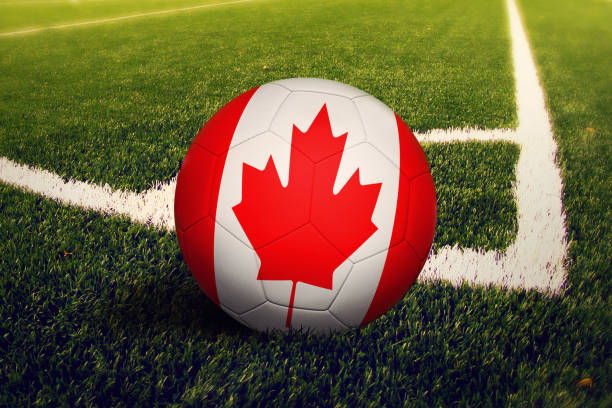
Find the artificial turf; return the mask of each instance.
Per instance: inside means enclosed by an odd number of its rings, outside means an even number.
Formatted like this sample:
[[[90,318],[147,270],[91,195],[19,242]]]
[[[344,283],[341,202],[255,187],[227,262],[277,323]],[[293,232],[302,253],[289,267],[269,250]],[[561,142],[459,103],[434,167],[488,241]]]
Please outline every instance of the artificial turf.
[[[226,2],[232,3],[237,0],[132,0],[128,1],[120,0],[79,0],[53,1],[23,0],[19,1],[11,0],[0,0],[0,34],[10,32],[68,24],[80,23],[95,20],[121,17],[126,15],[157,12],[166,10],[206,5],[214,5]]]
[[[320,77],[346,82],[373,94],[394,109],[413,130],[456,127],[499,128],[515,125],[515,110],[506,15],[502,0],[389,2],[380,1],[356,2],[339,1],[289,2],[267,0],[161,16],[140,18],[111,23],[0,38],[0,154],[23,163],[40,166],[66,177],[135,190],[148,189],[153,182],[173,178],[193,137],[210,116],[232,98],[253,87],[272,80],[299,76]]]
[[[348,372],[352,366],[325,356],[329,351],[343,359],[357,356],[359,365],[367,364],[369,350],[381,336],[398,336],[412,326],[407,318],[404,324],[384,323],[372,334],[341,334],[328,339],[303,336],[262,335],[242,327],[210,302],[197,286],[183,262],[175,235],[132,223],[128,220],[61,205],[0,184],[0,236],[11,237],[0,246],[0,308],[0,405],[151,405],[169,403],[239,406],[264,404],[317,406],[328,405],[330,396],[320,399],[321,385],[341,399],[347,383],[337,382],[322,370],[336,370],[339,363]],[[505,247],[516,216],[510,187],[514,178],[513,170],[519,148],[509,143],[454,143],[425,145],[438,191],[439,217],[437,246],[446,245]],[[356,373],[344,372],[344,382],[359,381]],[[278,362],[276,358],[289,352],[298,354]],[[471,211],[476,202],[482,210],[483,217]],[[454,212],[466,216],[462,224],[453,217]],[[318,372],[322,377],[314,382],[312,378]],[[364,336],[365,344],[353,343]],[[326,344],[331,344],[333,349],[325,352]],[[406,305],[395,308],[406,312]],[[478,188],[484,179],[486,188]],[[284,376],[294,370],[291,379]],[[375,381],[369,387],[382,386]]]
[[[107,217],[58,204],[0,184],[0,237],[11,237],[0,241],[0,406],[62,405],[69,406],[149,406],[169,404],[187,406],[509,406],[612,407],[612,393],[610,276],[612,247],[610,197],[611,90],[610,30],[611,8],[607,2],[559,2],[536,0],[521,3],[551,112],[564,180],[564,200],[570,244],[567,285],[558,297],[530,291],[417,283],[394,309],[365,328],[328,337],[265,335],[249,331],[231,320],[203,296],[184,265],[174,235],[130,223],[126,219]],[[502,143],[460,147],[425,145],[441,199],[457,197],[457,184],[476,194],[477,179],[446,166],[463,166],[483,160],[485,168],[474,169],[505,195],[513,176],[506,171],[518,152],[515,147]],[[451,221],[456,205],[440,205],[438,241],[460,241]],[[483,231],[469,241],[482,245],[506,246],[514,224],[506,224],[504,239]],[[124,179],[114,185],[141,188],[149,180]],[[500,223],[513,217],[504,199],[498,210]],[[504,153],[499,161],[483,157],[494,149]],[[111,173],[118,174],[112,157],[105,162]],[[81,167],[75,166],[71,176],[86,178]],[[2,115],[9,104],[2,87]],[[26,161],[31,157],[14,151],[13,158]],[[584,378],[592,379],[592,386],[576,386]],[[407,100],[389,98],[386,103],[408,104]],[[469,206],[472,201],[459,198],[459,207]],[[12,56],[0,52],[2,65]],[[75,134],[63,147],[79,142]],[[62,160],[79,158],[73,151]],[[353,69],[345,65],[341,71],[348,75]],[[164,174],[157,168],[150,177]],[[86,143],[77,146],[88,153]],[[448,112],[439,106],[431,111]]]
[[[540,293],[489,288],[453,287],[445,283],[416,284],[399,304],[381,318],[362,329],[324,337],[257,333],[233,321],[204,296],[182,261],[175,235],[138,225],[117,217],[108,217],[59,204],[7,186],[0,186],[0,234],[12,237],[0,246],[0,406],[56,405],[73,406],[150,406],[172,404],[188,406],[396,406],[501,405],[512,402],[520,406],[548,405],[556,400],[582,402],[595,395],[602,398],[603,390],[576,390],[575,379],[598,373],[585,368],[597,366],[605,349],[605,334],[575,296],[549,297]]]
[[[436,232],[434,238],[434,250],[444,246],[453,246],[489,250],[504,250],[513,242],[517,231],[517,210],[513,187],[516,180],[514,170],[520,151],[517,145],[503,142],[494,142],[488,143],[471,142],[467,143],[425,144],[424,149],[429,161],[435,184],[438,208]]]

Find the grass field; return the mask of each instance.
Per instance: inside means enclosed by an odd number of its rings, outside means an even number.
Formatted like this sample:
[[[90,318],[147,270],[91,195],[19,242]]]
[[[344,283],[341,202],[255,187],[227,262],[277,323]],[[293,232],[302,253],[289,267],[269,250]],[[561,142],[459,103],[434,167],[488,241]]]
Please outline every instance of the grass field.
[[[322,77],[348,82],[374,95],[393,108],[416,130],[472,126],[487,128],[507,127],[515,123],[512,76],[509,61],[508,43],[503,8],[491,6],[485,1],[463,4],[453,2],[417,3],[407,7],[400,1],[384,7],[375,3],[318,2],[309,4],[263,1],[158,17],[154,17],[5,38],[0,41],[0,69],[4,76],[0,116],[0,155],[55,171],[62,175],[123,188],[146,189],[154,181],[172,178],[198,128],[217,110],[236,95],[267,81],[296,76]],[[340,21],[335,14],[341,6],[344,18]]]
[[[174,233],[51,201],[0,182],[0,284],[0,406],[152,406],[157,405],[222,406],[612,406],[611,231],[612,57],[612,2],[519,1],[550,110],[565,187],[563,196],[570,247],[567,262],[567,283],[559,295],[495,287],[418,282],[395,308],[365,328],[327,337],[254,333],[233,321],[204,296],[186,268]],[[193,137],[208,117],[232,97],[261,83],[285,77],[312,76],[339,80],[360,87],[388,104],[416,131],[453,128],[514,128],[517,123],[507,14],[504,1],[287,2],[264,0],[0,38],[0,156],[50,170],[64,177],[138,191],[173,177]],[[517,209],[513,189],[520,148],[509,141],[425,144],[438,194],[438,223],[433,250],[446,246],[503,251],[517,238]],[[0,1],[0,33],[196,5],[207,1],[114,1]],[[592,387],[576,386],[584,377],[592,379]]]
[[[93,20],[110,19],[135,14],[155,13],[170,10],[207,6],[214,7],[223,3],[232,4],[238,0],[133,0],[128,2],[120,0],[1,0],[0,9],[4,11],[0,17],[0,26],[3,32],[17,31],[61,25],[88,22]]]

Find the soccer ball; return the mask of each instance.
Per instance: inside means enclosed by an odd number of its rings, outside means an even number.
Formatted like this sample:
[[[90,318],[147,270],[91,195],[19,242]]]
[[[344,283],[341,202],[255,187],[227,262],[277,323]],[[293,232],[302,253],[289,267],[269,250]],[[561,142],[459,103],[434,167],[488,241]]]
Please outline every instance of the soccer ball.
[[[235,98],[214,115],[198,133],[187,153],[179,173],[175,196],[175,218],[178,240],[187,265],[206,295],[232,317],[249,327],[264,331],[298,329],[320,333],[363,326],[384,313],[401,299],[417,277],[427,258],[432,244],[436,220],[435,189],[425,154],[411,131],[397,115],[376,98],[358,89],[335,81],[307,78],[294,78],[264,84]]]

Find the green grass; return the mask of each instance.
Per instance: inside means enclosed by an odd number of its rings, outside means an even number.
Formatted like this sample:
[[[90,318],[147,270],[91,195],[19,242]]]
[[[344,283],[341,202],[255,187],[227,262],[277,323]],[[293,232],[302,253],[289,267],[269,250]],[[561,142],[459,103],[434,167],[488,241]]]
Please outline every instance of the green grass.
[[[328,337],[263,335],[241,327],[205,298],[185,267],[174,235],[63,205],[0,184],[0,406],[149,406],[171,404],[186,406],[505,406],[612,407],[610,271],[612,267],[611,142],[612,3],[534,0],[521,3],[550,108],[564,180],[564,200],[570,244],[567,287],[560,296],[551,297],[535,292],[417,283],[394,309],[365,328]],[[399,3],[353,6],[332,2],[309,6],[266,2],[201,13],[0,40],[0,154],[57,171],[64,175],[136,189],[172,175],[194,132],[209,115],[233,95],[253,85],[298,72],[350,82],[382,98],[418,130],[452,126],[511,126],[515,121],[503,3],[409,3],[401,16]],[[515,235],[516,213],[510,194],[518,148],[506,143],[425,145],[438,190],[439,222],[435,244],[505,249]],[[221,24],[244,15],[252,16],[237,31]],[[578,388],[578,380],[591,377],[593,388]],[[349,22],[338,21],[339,14],[346,14]],[[305,8],[302,18],[293,15]]]
[[[0,32],[7,32],[81,22],[128,15],[174,9],[209,4],[221,3],[231,0],[132,0],[128,1],[120,0],[60,0],[56,1],[34,0],[0,0]]]
[[[63,176],[107,184],[117,188],[146,189],[156,180],[166,180],[175,175],[191,140],[209,117],[230,99],[252,87],[276,79],[299,76],[321,77],[346,82],[373,94],[394,109],[415,130],[470,126],[486,128],[509,127],[515,123],[513,87],[505,9],[502,1],[485,1],[349,2],[345,1],[281,2],[268,0],[170,15],[11,37],[0,38],[0,155],[57,172]]]
[[[376,406],[387,405],[451,406],[504,405],[548,406],[560,400],[577,404],[594,397],[604,398],[601,359],[606,351],[606,335],[592,308],[584,306],[581,298],[566,296],[549,298],[536,292],[508,291],[492,288],[454,288],[447,284],[417,284],[395,308],[366,328],[329,337],[266,335],[251,331],[234,322],[206,298],[186,269],[174,235],[163,233],[114,217],[106,217],[65,206],[0,185],[0,234],[12,237],[0,245],[0,363],[0,405],[128,406],[166,404],[221,406]],[[576,389],[575,382],[584,376],[593,376],[597,386],[588,392]]]
[[[450,143],[425,145],[424,149],[429,161],[436,188],[438,208],[437,226],[434,241],[434,250],[447,245],[457,245],[463,248],[475,248],[504,250],[513,242],[517,231],[517,209],[512,187],[515,180],[514,170],[520,151],[516,145],[502,142],[488,143],[469,142],[471,143]]]
[[[63,206],[0,184],[0,236],[11,236],[10,241],[0,245],[0,305],[0,377],[0,405],[54,404],[79,405],[136,404],[150,405],[163,402],[193,402],[205,400],[213,407],[233,397],[235,406],[269,401],[282,405],[295,403],[296,396],[290,397],[292,388],[301,395],[299,399],[314,398],[311,405],[325,403],[316,395],[335,381],[325,375],[315,379],[322,363],[331,374],[342,367],[345,378],[333,386],[339,396],[348,395],[355,373],[339,361],[354,359],[365,368],[377,363],[366,358],[368,349],[375,345],[379,336],[393,336],[395,342],[402,340],[399,333],[411,330],[410,320],[390,331],[395,325],[384,319],[371,334],[345,334],[326,340],[304,337],[285,338],[257,334],[236,323],[208,300],[198,287],[184,264],[174,235],[132,224],[127,220]],[[514,176],[512,170],[518,155],[518,147],[507,143],[426,145],[438,191],[439,215],[436,246],[447,244],[504,247],[510,240],[516,216],[510,188]],[[473,204],[488,208],[491,218],[471,212]],[[296,370],[292,384],[282,377],[290,370]],[[409,312],[405,305],[397,307],[393,314]],[[452,214],[461,214],[466,222],[460,223]],[[485,180],[486,189],[477,188]],[[369,387],[383,386],[375,381]],[[276,356],[285,356],[275,363]]]

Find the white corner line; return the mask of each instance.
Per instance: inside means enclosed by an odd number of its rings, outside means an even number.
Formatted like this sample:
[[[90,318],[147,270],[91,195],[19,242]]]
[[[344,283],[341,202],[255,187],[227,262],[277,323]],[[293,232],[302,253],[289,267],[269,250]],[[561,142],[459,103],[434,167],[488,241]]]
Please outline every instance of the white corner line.
[[[179,8],[142,13],[107,18],[80,22],[43,27],[39,27],[28,29],[9,32],[4,32],[0,33],[0,37],[5,37],[21,35],[34,33],[47,30],[63,29],[84,26],[100,24],[130,19],[153,16],[175,13],[213,7],[249,2],[254,0],[235,0],[231,1],[215,3]]]
[[[72,180],[67,181],[58,175],[49,171],[16,163],[4,157],[0,157],[0,181],[43,196],[61,203],[93,210],[108,215],[124,215],[136,222],[172,231],[175,227],[174,222],[174,195],[176,183],[176,177],[165,183],[155,183],[153,187],[141,193],[130,191],[114,190],[107,184],[103,186],[92,184],[87,182]]]
[[[506,0],[509,16],[519,126],[515,135],[521,151],[516,167],[516,184],[515,191],[518,213],[518,231],[514,243],[503,253],[492,251],[463,250],[456,247],[441,249],[430,257],[419,278],[426,281],[446,280],[456,285],[464,283],[483,285],[491,284],[509,288],[535,289],[550,294],[560,294],[566,279],[564,261],[567,251],[565,216],[562,206],[562,180],[560,170],[556,163],[557,146],[555,142],[542,88],[539,81],[535,64],[515,0]]]
[[[107,184],[102,186],[83,181],[73,180],[67,180],[59,175],[37,167],[20,164],[5,157],[0,157],[0,181],[8,184],[46,197],[61,203],[94,210],[107,215],[124,215],[136,222],[154,226],[173,232],[175,228],[173,208],[174,196],[176,185],[176,176],[171,180],[165,183],[155,182],[153,187],[141,192],[118,190],[114,190]],[[418,137],[427,141],[439,142],[444,141],[481,140],[495,140],[497,130],[487,131],[468,129],[458,129],[456,130],[434,130]],[[512,131],[500,130],[511,139]]]
[[[470,128],[458,129],[452,128],[450,129],[436,129],[421,133],[413,133],[420,143],[439,143],[476,141],[480,142],[491,141],[505,141],[520,144],[520,141],[515,130],[502,128],[496,129],[489,129],[485,130]]]

